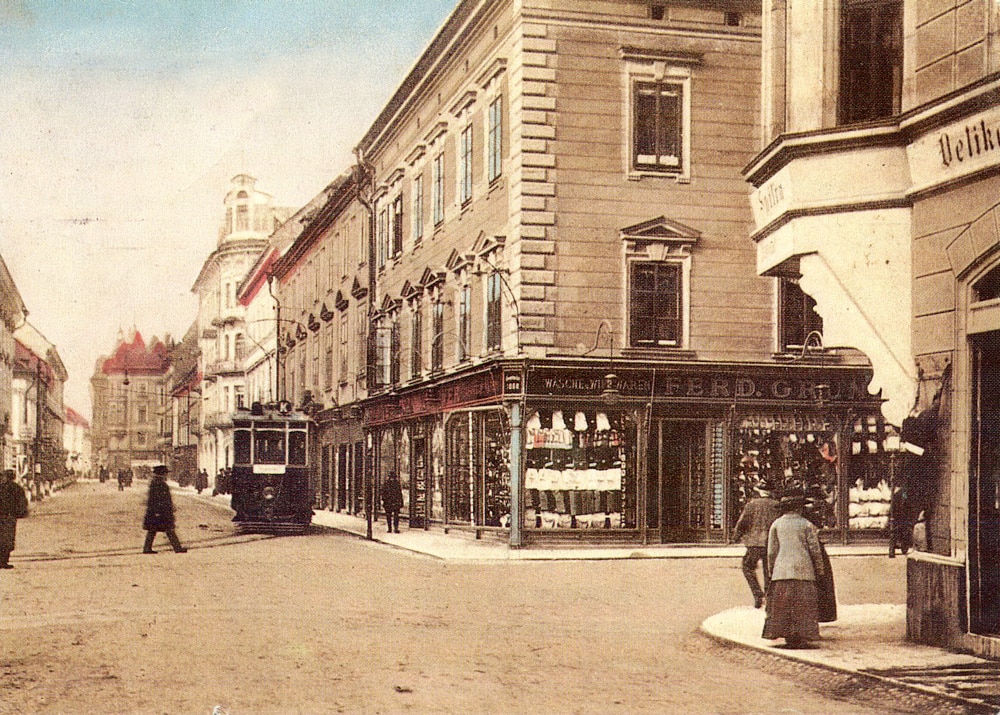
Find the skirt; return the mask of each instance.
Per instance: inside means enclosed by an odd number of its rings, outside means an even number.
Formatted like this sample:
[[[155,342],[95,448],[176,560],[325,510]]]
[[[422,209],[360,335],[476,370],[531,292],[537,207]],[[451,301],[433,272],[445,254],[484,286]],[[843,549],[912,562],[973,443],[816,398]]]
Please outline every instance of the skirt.
[[[829,557],[824,545],[821,541],[820,547],[825,573],[817,579],[816,585],[818,593],[818,622],[823,623],[829,623],[837,620],[837,606],[832,568]]]
[[[762,638],[771,640],[778,639],[806,641],[819,638],[817,589],[815,582],[802,580],[779,580],[771,581],[766,602],[766,618]]]

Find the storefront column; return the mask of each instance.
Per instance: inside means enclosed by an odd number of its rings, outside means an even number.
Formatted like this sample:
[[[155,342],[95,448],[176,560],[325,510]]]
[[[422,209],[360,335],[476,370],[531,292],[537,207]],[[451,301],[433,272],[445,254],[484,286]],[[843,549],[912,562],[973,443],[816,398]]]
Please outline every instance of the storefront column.
[[[519,548],[523,545],[522,540],[523,515],[522,504],[522,435],[523,431],[522,422],[522,406],[519,401],[511,403],[510,422],[511,429],[509,462],[510,470],[510,548]]]

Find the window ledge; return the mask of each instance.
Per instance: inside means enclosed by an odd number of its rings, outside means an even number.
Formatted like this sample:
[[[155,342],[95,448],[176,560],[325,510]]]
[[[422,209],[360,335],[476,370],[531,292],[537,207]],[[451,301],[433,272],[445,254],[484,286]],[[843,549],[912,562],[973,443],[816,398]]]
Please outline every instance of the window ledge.
[[[621,350],[621,356],[629,358],[653,358],[668,359],[693,360],[697,359],[697,354],[694,350],[670,347],[632,347]]]

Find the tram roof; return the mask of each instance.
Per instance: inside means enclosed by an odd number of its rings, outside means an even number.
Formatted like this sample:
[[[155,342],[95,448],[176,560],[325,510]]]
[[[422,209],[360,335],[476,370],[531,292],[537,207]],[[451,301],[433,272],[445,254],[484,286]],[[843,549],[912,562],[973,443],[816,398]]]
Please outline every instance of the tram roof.
[[[233,416],[234,427],[240,424],[248,425],[269,422],[285,422],[305,426],[312,422],[312,418],[308,414],[298,411],[288,411],[264,407],[259,413],[246,409],[239,410]]]

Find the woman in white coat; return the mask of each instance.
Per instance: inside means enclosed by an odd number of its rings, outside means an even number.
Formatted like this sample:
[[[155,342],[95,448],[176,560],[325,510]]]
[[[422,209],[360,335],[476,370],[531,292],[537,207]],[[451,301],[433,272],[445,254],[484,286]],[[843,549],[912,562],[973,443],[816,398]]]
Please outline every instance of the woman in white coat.
[[[802,515],[806,502],[804,493],[800,490],[788,490],[780,501],[780,509],[783,513],[770,527],[768,539],[768,562],[770,566],[771,578],[766,611],[767,615],[762,637],[766,639],[784,638],[787,648],[803,648],[808,642],[819,638],[818,616],[817,581],[825,572],[817,528]]]

